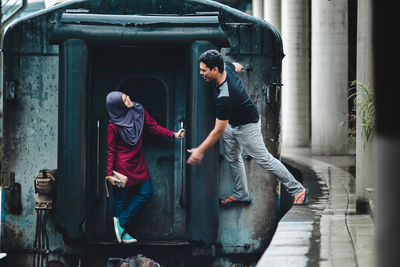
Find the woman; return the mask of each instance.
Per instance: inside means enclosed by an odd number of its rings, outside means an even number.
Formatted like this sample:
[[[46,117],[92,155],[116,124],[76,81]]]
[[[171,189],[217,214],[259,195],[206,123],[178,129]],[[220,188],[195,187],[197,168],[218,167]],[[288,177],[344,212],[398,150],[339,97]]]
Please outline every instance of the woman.
[[[144,159],[143,140],[143,130],[145,129],[152,134],[167,138],[183,138],[185,134],[184,129],[180,129],[177,133],[158,125],[156,121],[152,118],[140,104],[130,100],[129,96],[118,91],[113,91],[108,94],[106,98],[106,105],[110,118],[107,128],[107,149],[106,178],[114,187],[113,209],[114,215],[114,227],[117,239],[119,243],[131,243],[137,241],[124,230],[132,219],[139,211],[145,202],[149,201],[152,195],[152,186],[147,166]],[[113,171],[127,177],[127,182],[120,184],[117,177],[113,176]]]

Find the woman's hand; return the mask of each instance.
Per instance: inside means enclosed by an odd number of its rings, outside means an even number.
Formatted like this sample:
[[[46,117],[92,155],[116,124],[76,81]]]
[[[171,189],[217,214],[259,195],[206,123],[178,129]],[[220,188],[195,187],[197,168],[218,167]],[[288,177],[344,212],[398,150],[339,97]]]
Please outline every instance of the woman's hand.
[[[117,179],[113,176],[106,176],[106,180],[107,180],[114,186],[118,185],[116,184],[120,182],[122,182],[118,179]]]
[[[178,131],[179,132],[174,133],[174,137],[177,139],[179,139],[184,138],[185,134],[185,130],[183,128]]]

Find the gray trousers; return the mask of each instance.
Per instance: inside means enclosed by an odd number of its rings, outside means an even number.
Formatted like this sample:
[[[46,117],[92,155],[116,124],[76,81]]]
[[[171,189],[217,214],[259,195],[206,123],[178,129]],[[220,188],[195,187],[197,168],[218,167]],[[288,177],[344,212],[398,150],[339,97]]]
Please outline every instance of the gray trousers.
[[[271,155],[266,148],[261,132],[261,119],[256,123],[251,123],[244,125],[232,127],[229,123],[223,135],[225,156],[229,164],[234,185],[232,196],[239,200],[245,200],[249,198],[247,180],[244,163],[241,154],[243,148],[245,148],[246,152],[263,168],[269,171],[276,176],[276,177],[286,189],[290,195],[294,195],[302,191],[302,185],[293,176],[282,163]]]

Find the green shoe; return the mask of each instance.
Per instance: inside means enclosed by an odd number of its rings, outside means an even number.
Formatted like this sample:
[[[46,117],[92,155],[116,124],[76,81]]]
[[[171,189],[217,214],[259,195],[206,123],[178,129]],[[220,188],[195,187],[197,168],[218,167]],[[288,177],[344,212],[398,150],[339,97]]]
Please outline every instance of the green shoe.
[[[136,242],[138,241],[126,232],[122,235],[122,243],[123,243],[127,244]]]
[[[121,243],[121,236],[123,235],[124,231],[124,230],[121,226],[119,222],[119,219],[117,217],[113,217],[114,224],[114,228],[116,236],[118,242]]]

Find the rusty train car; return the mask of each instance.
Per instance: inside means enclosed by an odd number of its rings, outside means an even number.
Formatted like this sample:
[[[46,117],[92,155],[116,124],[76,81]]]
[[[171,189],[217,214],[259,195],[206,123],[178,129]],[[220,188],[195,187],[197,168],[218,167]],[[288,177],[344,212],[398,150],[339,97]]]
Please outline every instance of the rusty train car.
[[[15,22],[5,33],[2,50],[4,59],[3,92],[3,137],[1,179],[3,192],[1,249],[7,253],[7,265],[12,266],[87,266],[105,266],[109,257],[126,257],[140,253],[166,266],[229,266],[234,263],[255,263],[265,249],[273,235],[279,210],[279,195],[275,178],[261,168],[250,157],[245,161],[250,191],[253,201],[252,205],[221,208],[218,204],[218,197],[229,194],[232,186],[228,167],[224,157],[221,142],[208,151],[201,166],[181,166],[180,161],[188,156],[178,143],[150,137],[145,139],[145,155],[154,186],[154,197],[139,214],[133,230],[139,242],[131,245],[118,245],[114,239],[111,205],[105,194],[105,137],[108,118],[105,107],[105,97],[111,90],[122,90],[144,106],[159,124],[177,131],[183,120],[188,133],[182,147],[189,148],[198,145],[215,125],[213,88],[203,80],[199,73],[198,56],[207,49],[219,49],[226,60],[240,62],[245,68],[241,75],[249,94],[256,103],[262,118],[262,131],[265,143],[274,156],[279,157],[281,67],[283,56],[282,42],[277,31],[266,22],[217,2],[205,0],[95,0],[91,1],[73,0],[30,15]],[[38,197],[47,184],[55,187],[43,200]]]

